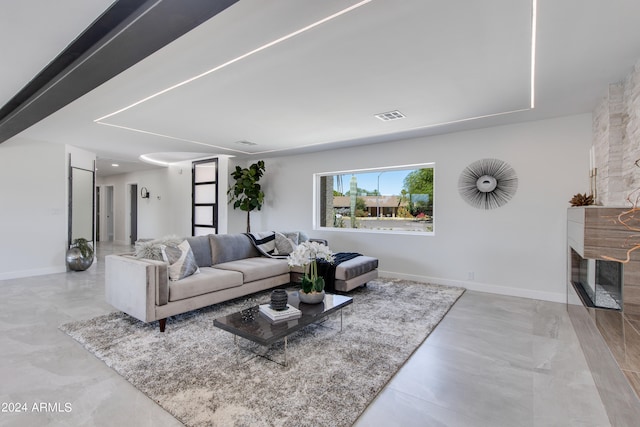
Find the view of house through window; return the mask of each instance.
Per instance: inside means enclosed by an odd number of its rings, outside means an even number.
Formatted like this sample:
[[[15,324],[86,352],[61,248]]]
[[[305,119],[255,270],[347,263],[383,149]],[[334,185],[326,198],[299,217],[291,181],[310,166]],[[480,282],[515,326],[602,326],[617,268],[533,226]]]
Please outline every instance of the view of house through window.
[[[318,209],[316,222],[320,227],[392,232],[433,233],[433,210],[434,196],[433,192],[434,172],[434,163],[366,170],[333,172],[316,174],[316,197]]]

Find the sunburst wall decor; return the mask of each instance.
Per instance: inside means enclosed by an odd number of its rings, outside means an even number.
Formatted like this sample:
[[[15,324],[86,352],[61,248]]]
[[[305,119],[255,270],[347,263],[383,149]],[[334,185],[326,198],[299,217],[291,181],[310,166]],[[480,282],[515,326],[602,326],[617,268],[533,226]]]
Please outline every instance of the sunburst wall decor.
[[[497,159],[481,159],[471,164],[464,169],[459,177],[458,188],[460,194],[463,199],[472,206],[481,209],[493,209],[504,205],[513,197],[517,189],[518,183],[517,175],[511,166],[505,162]]]

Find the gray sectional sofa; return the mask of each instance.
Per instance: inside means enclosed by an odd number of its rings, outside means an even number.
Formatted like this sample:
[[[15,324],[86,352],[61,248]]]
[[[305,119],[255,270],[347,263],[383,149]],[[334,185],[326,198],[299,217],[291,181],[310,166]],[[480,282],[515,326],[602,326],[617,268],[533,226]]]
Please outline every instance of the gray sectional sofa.
[[[108,255],[105,259],[105,289],[107,302],[116,308],[144,322],[159,321],[161,332],[165,329],[166,321],[168,317],[289,283],[290,279],[290,269],[285,259],[277,259],[261,256],[249,238],[243,234],[229,234],[187,237],[200,272],[178,280],[169,280],[169,264],[164,261],[140,258],[133,254]]]
[[[176,280],[175,265],[163,260],[143,258],[140,253],[117,254],[105,256],[105,290],[107,302],[116,308],[143,322],[159,321],[160,331],[164,331],[168,317],[290,283],[299,281],[302,271],[299,267],[291,269],[286,260],[267,257],[261,254],[246,234],[228,234],[187,237],[198,272]],[[336,290],[346,292],[377,277],[377,259],[362,256],[336,267]],[[297,244],[310,239],[302,232],[287,232],[297,236]]]

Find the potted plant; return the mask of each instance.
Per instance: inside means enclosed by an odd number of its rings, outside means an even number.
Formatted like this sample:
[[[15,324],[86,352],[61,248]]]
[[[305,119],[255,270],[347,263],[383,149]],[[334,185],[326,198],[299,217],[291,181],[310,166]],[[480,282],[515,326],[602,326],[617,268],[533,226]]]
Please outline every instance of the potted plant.
[[[241,168],[237,166],[231,176],[236,182],[233,186],[229,188],[228,193],[230,196],[230,203],[233,202],[233,209],[239,208],[247,213],[247,232],[250,232],[250,212],[254,210],[260,210],[264,200],[264,194],[259,183],[258,183],[265,170],[265,165],[263,160],[253,164],[248,168]]]
[[[70,248],[67,252],[67,263],[70,269],[76,271],[84,271],[92,265],[94,258],[94,252],[93,248],[87,239],[83,238],[76,238],[72,243]]]
[[[334,255],[327,245],[316,242],[305,241],[295,247],[293,252],[288,255],[288,264],[291,266],[303,266],[305,271],[301,281],[301,290],[298,292],[300,301],[306,303],[319,303],[323,301],[325,296],[324,289],[325,283],[324,278],[318,275],[317,259],[320,259],[329,262],[334,262]]]

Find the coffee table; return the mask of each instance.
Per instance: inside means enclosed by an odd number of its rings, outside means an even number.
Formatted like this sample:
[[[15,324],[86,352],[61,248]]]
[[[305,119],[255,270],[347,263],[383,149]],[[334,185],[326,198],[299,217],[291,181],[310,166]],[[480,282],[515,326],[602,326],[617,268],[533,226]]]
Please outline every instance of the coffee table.
[[[239,353],[240,347],[238,341],[239,336],[267,348],[279,340],[284,340],[284,364],[268,357],[264,354],[255,354],[287,367],[287,337],[293,333],[311,324],[319,321],[336,312],[340,312],[340,330],[342,330],[342,308],[353,303],[352,297],[340,295],[326,294],[323,302],[318,304],[309,304],[301,303],[298,298],[298,292],[289,292],[287,303],[297,308],[303,313],[300,318],[277,323],[273,323],[261,314],[257,305],[235,313],[215,319],[213,323],[217,327],[234,334],[234,340]]]

